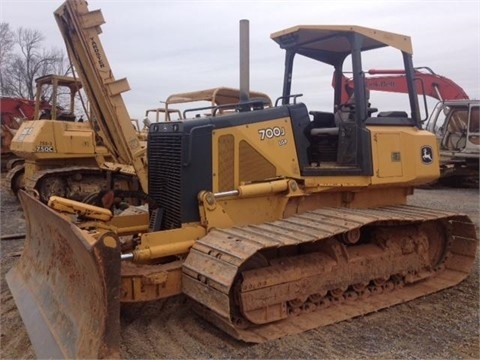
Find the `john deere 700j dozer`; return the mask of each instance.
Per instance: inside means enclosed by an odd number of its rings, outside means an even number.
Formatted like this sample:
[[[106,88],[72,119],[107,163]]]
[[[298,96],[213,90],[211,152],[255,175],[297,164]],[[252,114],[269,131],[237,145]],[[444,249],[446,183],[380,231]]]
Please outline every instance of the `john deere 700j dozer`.
[[[410,37],[362,27],[338,26],[296,26],[271,35],[286,53],[283,93],[275,106],[266,108],[247,101],[232,114],[206,117],[151,124],[148,137],[148,164],[135,142],[120,136],[116,143],[127,151],[142,184],[148,184],[148,194],[154,201],[147,212],[114,217],[108,210],[52,196],[48,207],[26,193],[20,192],[28,229],[24,253],[7,278],[38,357],[94,358],[119,356],[120,303],[150,301],[184,293],[194,300],[198,312],[234,337],[248,342],[261,342],[361,315],[452,286],[464,279],[472,268],[478,240],[471,220],[463,215],[406,205],[406,199],[416,185],[432,181],[440,175],[435,136],[422,129],[415,86]],[[89,11],[84,0],[69,0],[54,12],[71,58],[90,99],[96,99],[93,110],[101,121],[109,109],[118,112],[117,121],[129,122],[120,93],[125,87],[114,79],[98,37],[103,19],[100,11]],[[388,46],[400,52],[407,79],[410,114],[396,111],[375,113],[366,101],[362,62],[363,54]],[[340,85],[345,67],[351,70],[355,83],[353,104],[341,104],[341,88],[336,87],[330,109],[310,112],[294,93],[293,58],[331,66]],[[325,89],[330,88],[330,74],[324,74]],[[107,93],[115,106],[103,101]]]

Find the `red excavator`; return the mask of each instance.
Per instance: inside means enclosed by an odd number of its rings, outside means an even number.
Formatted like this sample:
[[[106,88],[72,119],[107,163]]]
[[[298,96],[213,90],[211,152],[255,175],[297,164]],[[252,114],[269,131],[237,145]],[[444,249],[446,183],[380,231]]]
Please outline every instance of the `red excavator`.
[[[16,132],[24,120],[32,120],[35,112],[35,101],[21,98],[4,97],[0,97],[1,121],[1,167],[2,171],[8,170],[24,161],[11,152],[10,147],[11,142]],[[51,105],[46,101],[42,101],[40,104],[40,110],[51,109]]]
[[[437,137],[441,158],[441,174],[440,183],[456,187],[478,187],[479,183],[480,126],[479,115],[480,100],[472,100],[460,86],[450,79],[437,74],[427,67],[415,68],[415,79],[418,94],[431,97],[439,101],[430,116],[426,117],[426,129],[434,133]],[[370,70],[365,73],[371,76],[365,76],[365,83],[369,90],[400,93],[408,93],[404,70]],[[348,103],[353,93],[353,80],[343,76],[342,83],[342,103]]]

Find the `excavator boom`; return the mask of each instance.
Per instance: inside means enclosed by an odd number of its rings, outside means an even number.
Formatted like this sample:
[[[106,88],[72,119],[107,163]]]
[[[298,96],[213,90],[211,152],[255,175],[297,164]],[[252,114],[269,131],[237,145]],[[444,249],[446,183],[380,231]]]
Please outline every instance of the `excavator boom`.
[[[417,93],[431,97],[440,101],[449,100],[468,100],[469,98],[464,89],[452,80],[446,77],[437,74],[427,67],[420,67],[415,69],[416,87]],[[404,70],[385,70],[371,69],[365,72],[371,76],[365,78],[367,88],[372,91],[379,91],[397,93],[408,93],[407,83]],[[347,103],[352,93],[353,86],[353,80],[343,76],[342,81],[342,102]],[[335,83],[335,78],[333,78],[333,87]]]

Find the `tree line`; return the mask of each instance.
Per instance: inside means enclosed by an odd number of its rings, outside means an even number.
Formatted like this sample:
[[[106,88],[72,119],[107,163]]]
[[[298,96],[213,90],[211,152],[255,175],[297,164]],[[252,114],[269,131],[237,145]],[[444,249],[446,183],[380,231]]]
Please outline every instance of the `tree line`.
[[[67,75],[71,72],[69,61],[62,50],[53,48],[47,48],[44,43],[45,39],[44,35],[38,30],[21,27],[12,30],[7,22],[0,22],[0,96],[21,98],[34,100],[35,96],[35,79],[48,74]]]

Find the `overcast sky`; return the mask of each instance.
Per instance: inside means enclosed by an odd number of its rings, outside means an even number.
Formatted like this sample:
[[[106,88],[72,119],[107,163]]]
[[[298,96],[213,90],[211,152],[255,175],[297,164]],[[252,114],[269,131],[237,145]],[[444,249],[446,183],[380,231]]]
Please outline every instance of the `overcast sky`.
[[[266,92],[274,99],[281,94],[284,58],[284,52],[270,38],[271,33],[296,25],[316,25],[337,24],[360,25],[412,36],[415,66],[429,66],[436,72],[453,80],[465,89],[471,98],[480,98],[480,0],[432,1],[324,1],[233,1],[99,0],[89,0],[89,10],[101,9],[107,23],[102,26],[103,33],[100,37],[116,79],[127,77],[132,90],[124,95],[131,118],[142,118],[145,109],[160,106],[169,94],[219,86],[239,87],[239,20],[248,19],[250,23],[250,89]],[[0,21],[9,23],[12,30],[21,26],[41,31],[46,37],[46,45],[64,49],[64,44],[53,16],[54,12],[63,2],[48,0],[0,0]]]

